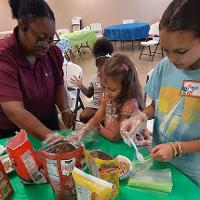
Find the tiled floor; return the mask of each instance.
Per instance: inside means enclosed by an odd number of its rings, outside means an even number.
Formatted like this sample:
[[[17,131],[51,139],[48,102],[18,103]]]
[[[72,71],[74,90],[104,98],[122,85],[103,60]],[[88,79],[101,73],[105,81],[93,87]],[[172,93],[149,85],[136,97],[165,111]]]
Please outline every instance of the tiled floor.
[[[131,58],[138,70],[139,76],[142,86],[144,86],[145,85],[147,73],[159,62],[162,57],[162,56],[158,54],[154,56],[154,61],[151,62],[149,57],[147,56],[142,56],[141,60],[139,60],[139,54],[141,50],[139,46],[139,43],[137,42],[134,43],[134,47],[132,50],[132,44],[128,42],[127,41],[124,45],[124,50],[125,51],[121,52],[121,47],[120,43],[117,43],[117,47],[115,53],[121,53],[125,54]],[[96,69],[94,57],[89,49],[86,48],[81,50],[84,53],[80,56],[76,55],[71,61],[81,66],[83,70],[83,84],[88,85],[91,78],[96,72]],[[85,103],[86,103],[90,101],[90,99],[89,99],[83,95],[82,94],[82,98]],[[147,98],[147,105],[149,101]]]

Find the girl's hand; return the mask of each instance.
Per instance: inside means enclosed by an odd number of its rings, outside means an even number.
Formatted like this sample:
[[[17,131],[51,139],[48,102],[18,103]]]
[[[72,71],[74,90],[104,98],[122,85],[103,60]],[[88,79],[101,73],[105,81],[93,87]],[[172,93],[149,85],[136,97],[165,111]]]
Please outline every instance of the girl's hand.
[[[85,133],[83,130],[80,130],[72,134],[67,136],[68,139],[71,140],[76,140],[81,141]]]
[[[77,140],[81,141],[84,135],[88,132],[92,130],[95,130],[95,126],[93,126],[93,125],[90,121],[80,130],[79,130],[72,134],[68,136],[67,135],[68,139]]]
[[[77,76],[72,76],[75,78],[71,78],[70,81],[71,83],[80,88],[82,83],[82,79],[75,77]]]
[[[173,157],[173,150],[170,144],[166,143],[162,144],[160,144],[154,147],[151,151],[151,153],[154,159],[160,161],[170,161]]]
[[[133,137],[136,133],[140,131],[141,129],[146,128],[146,126],[147,120],[148,120],[146,115],[144,115],[146,114],[140,111],[138,111],[134,113],[135,114],[130,117],[130,118],[125,120],[121,122],[120,129],[120,134],[126,138]]]

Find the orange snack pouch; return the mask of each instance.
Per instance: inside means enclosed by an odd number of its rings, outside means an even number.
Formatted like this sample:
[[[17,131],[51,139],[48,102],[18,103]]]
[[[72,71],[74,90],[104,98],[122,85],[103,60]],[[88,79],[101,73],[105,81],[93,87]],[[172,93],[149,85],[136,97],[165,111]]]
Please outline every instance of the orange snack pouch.
[[[7,142],[6,146],[9,156],[11,160],[14,164],[15,169],[17,173],[21,179],[22,182],[26,184],[35,183],[39,184],[42,183],[46,183],[47,181],[43,173],[42,163],[40,161],[36,153],[27,137],[25,130],[22,130],[18,133],[12,138]]]

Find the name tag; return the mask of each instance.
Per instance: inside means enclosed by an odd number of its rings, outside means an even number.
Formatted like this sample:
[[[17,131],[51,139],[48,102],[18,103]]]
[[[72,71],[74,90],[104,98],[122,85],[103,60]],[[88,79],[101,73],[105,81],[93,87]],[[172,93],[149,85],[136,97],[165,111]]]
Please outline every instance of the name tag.
[[[194,81],[188,80],[184,80],[182,86],[181,91],[181,95],[183,96],[187,96],[191,97],[200,98],[200,81]]]

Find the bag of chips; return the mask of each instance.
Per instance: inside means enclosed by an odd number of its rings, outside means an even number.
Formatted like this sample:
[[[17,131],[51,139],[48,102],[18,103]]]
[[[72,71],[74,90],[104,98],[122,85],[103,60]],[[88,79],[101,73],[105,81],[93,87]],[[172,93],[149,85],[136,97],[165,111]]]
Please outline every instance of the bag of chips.
[[[9,196],[13,193],[13,189],[11,185],[7,175],[4,168],[2,163],[1,162],[0,160],[0,200],[7,200]]]
[[[20,178],[23,183],[28,184],[34,183],[38,184],[42,183],[46,183],[47,181],[45,177],[44,172],[41,161],[39,159],[36,153],[27,137],[25,130],[22,130],[18,133],[12,138],[7,142],[6,146],[9,156],[11,160],[14,164],[15,169]]]
[[[113,184],[109,182],[93,176],[85,173],[85,172],[82,171],[75,167],[73,171],[72,170],[72,175],[74,179],[76,187],[77,200],[109,200],[111,199],[113,188],[112,190]]]
[[[45,147],[38,152],[41,160],[44,166],[45,172],[49,180],[52,187],[56,193],[57,197],[57,199],[76,199],[75,186],[72,176],[71,172],[74,168],[75,166],[80,168],[81,166],[81,160],[84,154],[83,151],[83,146],[77,146],[73,144],[67,140],[59,140]]]
[[[118,163],[117,159],[113,159],[113,157],[104,152],[103,152],[99,150],[90,151],[84,150],[85,155],[87,164],[90,172],[92,175],[105,180],[109,182],[114,184],[114,189],[112,195],[112,199],[116,198],[115,197],[119,192],[119,174]]]

